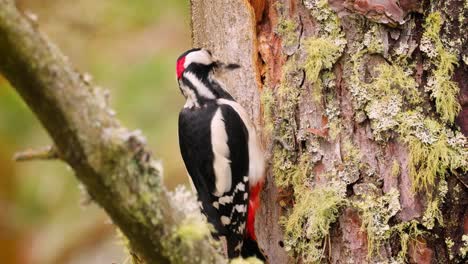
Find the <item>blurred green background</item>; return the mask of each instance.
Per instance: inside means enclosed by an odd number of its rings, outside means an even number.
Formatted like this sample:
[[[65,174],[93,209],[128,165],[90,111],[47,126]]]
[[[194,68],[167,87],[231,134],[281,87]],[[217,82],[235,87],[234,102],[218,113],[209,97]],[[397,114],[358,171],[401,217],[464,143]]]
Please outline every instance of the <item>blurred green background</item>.
[[[19,8],[37,15],[40,30],[46,33],[60,48],[80,71],[91,73],[96,84],[109,90],[111,103],[119,119],[129,128],[142,130],[154,154],[163,161],[165,172],[165,183],[171,188],[180,183],[186,183],[186,176],[177,143],[177,115],[183,103],[175,78],[175,60],[179,54],[190,47],[189,16],[189,0],[137,0],[108,0],[104,1],[88,0],[75,1],[69,0],[16,0]],[[19,263],[123,263],[128,262],[124,248],[104,213],[95,205],[83,205],[84,198],[73,172],[63,163],[57,161],[14,163],[12,157],[16,151],[34,147],[50,145],[51,141],[39,123],[7,82],[0,77],[0,264]]]

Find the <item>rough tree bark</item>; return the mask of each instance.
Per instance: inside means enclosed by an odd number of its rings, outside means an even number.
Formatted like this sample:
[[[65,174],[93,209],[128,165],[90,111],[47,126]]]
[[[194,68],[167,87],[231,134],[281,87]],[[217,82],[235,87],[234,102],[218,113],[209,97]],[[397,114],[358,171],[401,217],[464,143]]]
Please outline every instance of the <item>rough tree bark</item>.
[[[467,158],[468,108],[466,22],[468,8],[466,1],[456,0],[443,1],[389,0],[382,1],[332,0],[191,0],[194,46],[209,48],[219,58],[240,63],[244,68],[230,76],[224,76],[226,85],[242,105],[251,111],[253,118],[261,129],[269,156],[270,169],[263,195],[263,206],[257,226],[259,239],[271,263],[313,263],[320,262],[343,263],[454,263],[467,261],[468,239],[468,163]]]
[[[187,193],[169,194],[161,183],[161,166],[151,156],[138,132],[132,132],[121,126],[108,105],[105,92],[92,84],[88,76],[79,74],[59,51],[37,28],[33,21],[20,13],[16,8],[13,0],[0,0],[0,71],[11,83],[39,119],[54,141],[59,157],[72,167],[94,201],[104,208],[113,221],[127,237],[136,263],[222,263],[226,262],[210,239],[209,230],[199,216],[196,204]],[[38,153],[30,152],[22,157],[50,157],[49,153]]]
[[[243,67],[237,74],[223,77],[234,96],[247,108],[262,131],[269,158],[270,169],[263,195],[263,206],[257,226],[259,239],[271,263],[304,262],[360,263],[373,262],[449,263],[466,261],[468,246],[467,146],[467,102],[466,5],[461,1],[424,1],[282,0],[276,1],[248,0],[192,0],[192,14],[194,45],[209,48],[221,59],[240,63]],[[120,126],[107,105],[105,95],[71,67],[65,58],[38,32],[33,23],[17,12],[12,1],[0,0],[0,69],[35,113],[53,138],[60,157],[72,166],[94,200],[102,206],[129,239],[132,250],[146,263],[191,263],[223,261],[205,238],[206,232],[197,233],[199,222],[172,207],[169,195],[160,183],[159,167],[151,158],[140,137]]]

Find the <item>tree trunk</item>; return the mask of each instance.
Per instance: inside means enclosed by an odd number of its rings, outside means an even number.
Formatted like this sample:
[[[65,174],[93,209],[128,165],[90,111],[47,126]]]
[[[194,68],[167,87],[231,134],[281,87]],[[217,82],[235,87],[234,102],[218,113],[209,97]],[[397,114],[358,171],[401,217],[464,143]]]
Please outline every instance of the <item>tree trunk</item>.
[[[269,158],[269,171],[262,195],[263,206],[256,224],[259,240],[271,263],[314,263],[318,262],[345,263],[450,263],[462,262],[467,259],[468,241],[468,163],[467,158],[468,108],[466,24],[467,8],[466,2],[454,0],[444,1],[389,0],[385,1],[328,0],[234,0],[192,0],[193,46],[209,48],[220,59],[241,64],[240,72],[224,77],[227,88],[249,112],[262,133]]]

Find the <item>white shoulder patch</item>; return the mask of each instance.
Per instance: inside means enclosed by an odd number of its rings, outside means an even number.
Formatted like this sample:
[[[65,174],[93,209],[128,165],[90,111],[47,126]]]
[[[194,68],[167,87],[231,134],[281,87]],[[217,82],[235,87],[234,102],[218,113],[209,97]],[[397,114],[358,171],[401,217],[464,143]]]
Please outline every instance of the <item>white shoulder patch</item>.
[[[232,182],[231,175],[231,170],[229,157],[230,153],[228,145],[228,138],[223,117],[222,114],[221,109],[218,109],[212,119],[211,124],[211,140],[214,156],[214,164],[213,166],[216,180],[215,182],[216,190],[214,194],[218,197],[227,192],[230,191]]]
[[[249,184],[251,187],[256,185],[260,181],[264,178],[265,162],[264,153],[254,125],[251,121],[247,113],[243,107],[237,102],[225,99],[219,99],[216,101],[220,104],[228,105],[234,109],[237,112],[244,123],[248,131],[249,135],[248,141],[249,163],[249,170],[248,174],[249,180]]]

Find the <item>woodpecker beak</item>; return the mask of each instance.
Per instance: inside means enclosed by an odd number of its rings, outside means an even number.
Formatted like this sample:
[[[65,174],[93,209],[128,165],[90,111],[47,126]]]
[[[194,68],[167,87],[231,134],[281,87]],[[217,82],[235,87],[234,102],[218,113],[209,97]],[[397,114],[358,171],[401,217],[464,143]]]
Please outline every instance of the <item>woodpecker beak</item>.
[[[214,63],[214,67],[221,70],[234,70],[240,68],[240,65],[233,63],[231,63],[227,64],[219,61],[215,61]]]

